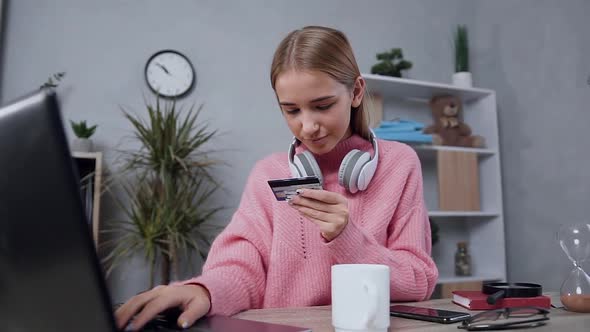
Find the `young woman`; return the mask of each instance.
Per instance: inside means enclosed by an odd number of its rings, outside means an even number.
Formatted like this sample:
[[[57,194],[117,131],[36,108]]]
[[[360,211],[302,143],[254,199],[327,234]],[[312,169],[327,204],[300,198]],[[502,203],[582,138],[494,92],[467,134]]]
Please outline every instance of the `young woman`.
[[[183,312],[178,319],[180,327],[187,327],[206,314],[230,315],[251,308],[325,305],[330,303],[330,278],[332,265],[347,263],[368,263],[389,265],[391,272],[391,301],[415,301],[430,298],[439,273],[430,255],[431,244],[429,223],[423,197],[420,162],[412,148],[397,142],[376,140],[368,128],[365,85],[347,38],[339,31],[323,27],[305,27],[286,36],[276,50],[271,69],[271,83],[288,126],[295,138],[289,151],[270,155],[255,165],[248,179],[241,202],[230,223],[214,241],[201,276],[176,284],[158,287],[133,297],[116,312],[118,326],[138,329],[160,312],[170,307],[179,307]],[[322,179],[323,190],[305,189],[287,202],[277,201],[267,184],[267,180],[314,174]]]

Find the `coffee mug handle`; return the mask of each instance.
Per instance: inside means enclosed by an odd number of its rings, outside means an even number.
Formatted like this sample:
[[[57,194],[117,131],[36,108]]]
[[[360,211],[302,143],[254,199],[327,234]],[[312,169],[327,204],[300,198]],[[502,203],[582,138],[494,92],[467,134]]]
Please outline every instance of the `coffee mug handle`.
[[[367,308],[368,308],[367,312],[365,316],[365,321],[364,326],[369,327],[373,325],[377,315],[378,301],[378,297],[377,290],[376,286],[372,282],[365,280],[363,283],[363,287],[368,296],[368,304]]]

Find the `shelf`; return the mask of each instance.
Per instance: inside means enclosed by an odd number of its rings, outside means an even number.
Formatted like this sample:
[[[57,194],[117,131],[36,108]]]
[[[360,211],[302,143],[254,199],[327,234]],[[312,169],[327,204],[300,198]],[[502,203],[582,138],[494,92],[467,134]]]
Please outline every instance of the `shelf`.
[[[73,151],[72,150],[71,155],[76,158],[92,159],[96,159],[101,157],[102,156],[102,152],[81,152]]]
[[[436,160],[438,150],[439,151],[448,151],[461,152],[476,153],[478,158],[484,158],[493,156],[497,154],[497,150],[493,149],[479,148],[472,148],[456,147],[448,146],[426,145],[410,145],[416,152],[421,159],[426,160]]]
[[[380,94],[384,99],[393,98],[410,99],[428,101],[432,96],[448,94],[459,96],[462,100],[466,102],[479,99],[494,94],[492,90],[476,88],[465,88],[443,83],[432,82],[370,74],[362,74],[367,84],[369,92],[373,94]]]
[[[432,152],[439,151],[446,151],[467,152],[476,153],[485,156],[490,156],[495,154],[498,152],[494,149],[478,148],[474,148],[456,147],[450,146],[428,145],[409,145],[413,148],[418,151]]]
[[[432,218],[449,218],[462,217],[485,218],[491,218],[496,217],[500,215],[499,213],[486,212],[478,211],[429,211],[428,215]]]
[[[499,276],[473,276],[463,277],[457,276],[451,275],[453,276],[439,276],[439,278],[436,284],[457,283],[467,282],[486,281],[492,281],[503,280],[503,277]]]
[[[398,117],[424,123],[432,123],[431,109],[428,104],[434,96],[449,95],[456,96],[463,101],[465,120],[477,135],[485,136],[486,146],[482,148],[475,148],[402,142],[413,148],[419,158],[421,167],[425,202],[434,209],[427,214],[439,227],[440,241],[432,254],[440,273],[439,285],[447,291],[456,287],[476,286],[481,282],[506,279],[506,255],[504,225],[504,218],[502,210],[502,181],[500,167],[499,133],[497,120],[498,116],[495,91],[488,89],[459,87],[445,82],[434,82],[369,74],[363,75],[369,93],[381,96],[374,99],[375,105],[373,110],[374,124],[383,119]],[[480,208],[469,209],[467,204],[455,211],[439,208],[445,206],[443,198],[448,198],[455,193],[448,189],[447,182],[455,181],[458,185],[467,181],[467,171],[471,174],[470,179],[477,180],[479,195]],[[470,245],[470,253],[475,262],[485,262],[485,265],[474,266],[474,276],[466,277],[458,277],[454,275],[454,255],[456,251],[456,242],[468,241]],[[462,158],[471,163],[475,160],[477,169],[469,168],[458,168],[446,167],[445,159]],[[460,199],[468,200],[473,198],[472,193],[465,193]],[[478,179],[473,179],[474,171]],[[448,174],[454,174],[447,178],[443,178]],[[441,191],[441,182],[445,185]]]
[[[86,209],[89,214],[89,218],[93,239],[97,248],[99,244],[99,232],[100,228],[99,224],[100,206],[100,197],[102,193],[102,152],[85,152],[71,151],[71,155],[76,165],[77,174],[81,182],[81,191]],[[91,188],[88,190],[83,188]]]

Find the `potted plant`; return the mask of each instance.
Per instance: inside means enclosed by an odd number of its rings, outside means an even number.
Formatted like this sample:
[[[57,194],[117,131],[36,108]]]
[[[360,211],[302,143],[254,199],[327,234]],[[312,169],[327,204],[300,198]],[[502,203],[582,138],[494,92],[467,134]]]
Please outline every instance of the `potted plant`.
[[[410,69],[412,66],[412,62],[403,59],[403,54],[401,48],[393,48],[388,52],[378,53],[376,57],[380,62],[372,66],[371,71],[372,74],[376,74],[389,76],[396,77],[402,77],[401,71]]]
[[[218,228],[206,223],[222,208],[210,205],[209,198],[221,186],[210,174],[211,167],[219,163],[209,157],[209,152],[203,149],[218,132],[209,129],[208,124],[200,121],[199,117],[202,107],[194,111],[193,107],[184,112],[177,107],[176,101],[162,101],[158,98],[155,105],[147,104],[147,119],[134,115],[123,109],[124,116],[131,124],[134,130],[133,137],[139,144],[138,150],[121,151],[120,160],[123,164],[121,174],[127,174],[128,181],[117,181],[123,185],[124,197],[117,201],[123,211],[123,217],[112,221],[110,229],[105,230],[113,236],[103,244],[110,248],[103,261],[108,265],[107,273],[133,255],[142,253],[150,268],[150,286],[154,286],[158,265],[161,273],[160,283],[165,284],[179,279],[179,264],[184,259],[190,260],[191,253],[198,253],[204,262],[210,243],[209,239]]]
[[[86,121],[75,122],[71,120],[70,121],[71,126],[76,137],[72,142],[72,150],[80,152],[88,152],[92,151],[93,147],[93,142],[89,139],[95,132],[97,128],[97,124],[90,127],[87,125]]]
[[[468,33],[466,25],[458,25],[454,35],[455,66],[455,72],[453,75],[453,84],[457,86],[464,87],[472,87],[472,76],[469,70],[469,54]]]
[[[40,89],[53,89],[58,87],[61,81],[62,81],[66,74],[65,72],[58,72],[51,75],[53,76],[48,77],[47,81],[40,86]]]

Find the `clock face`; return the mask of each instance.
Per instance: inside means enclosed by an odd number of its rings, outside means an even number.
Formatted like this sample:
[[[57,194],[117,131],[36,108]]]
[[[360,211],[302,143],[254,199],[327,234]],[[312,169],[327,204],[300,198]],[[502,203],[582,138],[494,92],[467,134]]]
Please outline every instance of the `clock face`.
[[[148,61],[145,68],[146,80],[150,88],[156,93],[165,97],[178,97],[183,95],[189,91],[193,85],[195,80],[195,74],[191,63],[186,57],[177,51],[169,50],[165,50],[155,53]]]

